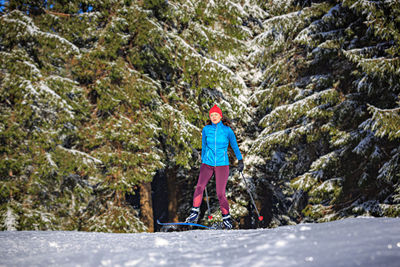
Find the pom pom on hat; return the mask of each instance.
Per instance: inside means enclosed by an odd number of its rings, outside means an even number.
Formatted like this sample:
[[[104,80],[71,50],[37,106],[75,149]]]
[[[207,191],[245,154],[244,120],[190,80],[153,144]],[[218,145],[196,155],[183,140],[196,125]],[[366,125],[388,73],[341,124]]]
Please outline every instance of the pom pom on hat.
[[[210,115],[213,113],[218,113],[221,117],[222,119],[223,115],[222,117],[222,112],[220,108],[216,105],[215,105],[210,109],[209,114]]]

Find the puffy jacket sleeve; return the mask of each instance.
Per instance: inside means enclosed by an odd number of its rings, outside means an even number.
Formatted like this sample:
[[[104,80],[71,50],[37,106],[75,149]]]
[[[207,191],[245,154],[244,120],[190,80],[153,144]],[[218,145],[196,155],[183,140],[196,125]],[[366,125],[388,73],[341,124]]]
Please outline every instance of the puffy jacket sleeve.
[[[205,129],[207,128],[203,127],[202,132],[202,146],[201,157],[202,161],[204,160],[206,153],[207,146],[206,143],[206,131]]]
[[[240,160],[242,159],[242,156],[237,143],[236,137],[234,133],[230,127],[228,129],[228,138],[231,146],[235,154],[237,159]]]

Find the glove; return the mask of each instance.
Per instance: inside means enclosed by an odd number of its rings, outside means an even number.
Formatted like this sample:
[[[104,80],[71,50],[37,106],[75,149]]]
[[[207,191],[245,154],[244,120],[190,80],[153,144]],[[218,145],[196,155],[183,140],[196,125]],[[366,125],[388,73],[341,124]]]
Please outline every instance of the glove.
[[[239,159],[238,166],[239,167],[237,167],[239,172],[242,172],[244,168],[244,166],[243,159],[241,159],[240,161]]]

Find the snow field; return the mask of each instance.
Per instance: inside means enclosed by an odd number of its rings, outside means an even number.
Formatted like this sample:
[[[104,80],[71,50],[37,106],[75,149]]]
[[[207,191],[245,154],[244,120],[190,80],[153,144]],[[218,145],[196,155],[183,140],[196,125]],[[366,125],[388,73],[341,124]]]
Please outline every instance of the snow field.
[[[22,232],[12,231],[0,232],[0,266],[190,266],[194,267],[207,266],[392,266],[399,266],[400,258],[400,218],[371,218],[361,217],[320,224],[304,224],[293,226],[285,226],[272,229],[240,230],[195,230],[183,232],[126,234],[77,232],[27,231]]]

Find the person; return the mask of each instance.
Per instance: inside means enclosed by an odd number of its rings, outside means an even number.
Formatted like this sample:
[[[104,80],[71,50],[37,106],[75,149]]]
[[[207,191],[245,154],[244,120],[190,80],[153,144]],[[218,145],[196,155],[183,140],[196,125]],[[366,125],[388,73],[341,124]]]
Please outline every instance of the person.
[[[198,181],[195,190],[193,198],[193,205],[191,209],[190,214],[187,218],[186,222],[196,223],[198,219],[204,190],[212,175],[215,174],[217,195],[219,202],[223,220],[223,225],[225,229],[232,229],[233,226],[229,210],[229,204],[227,200],[225,192],[229,174],[229,161],[227,152],[229,143],[230,144],[239,162],[238,165],[238,169],[241,173],[244,168],[243,159],[236,140],[236,137],[233,131],[229,126],[229,122],[223,118],[221,109],[215,104],[209,111],[210,122],[202,129],[202,144],[201,159],[202,163],[200,169]]]

